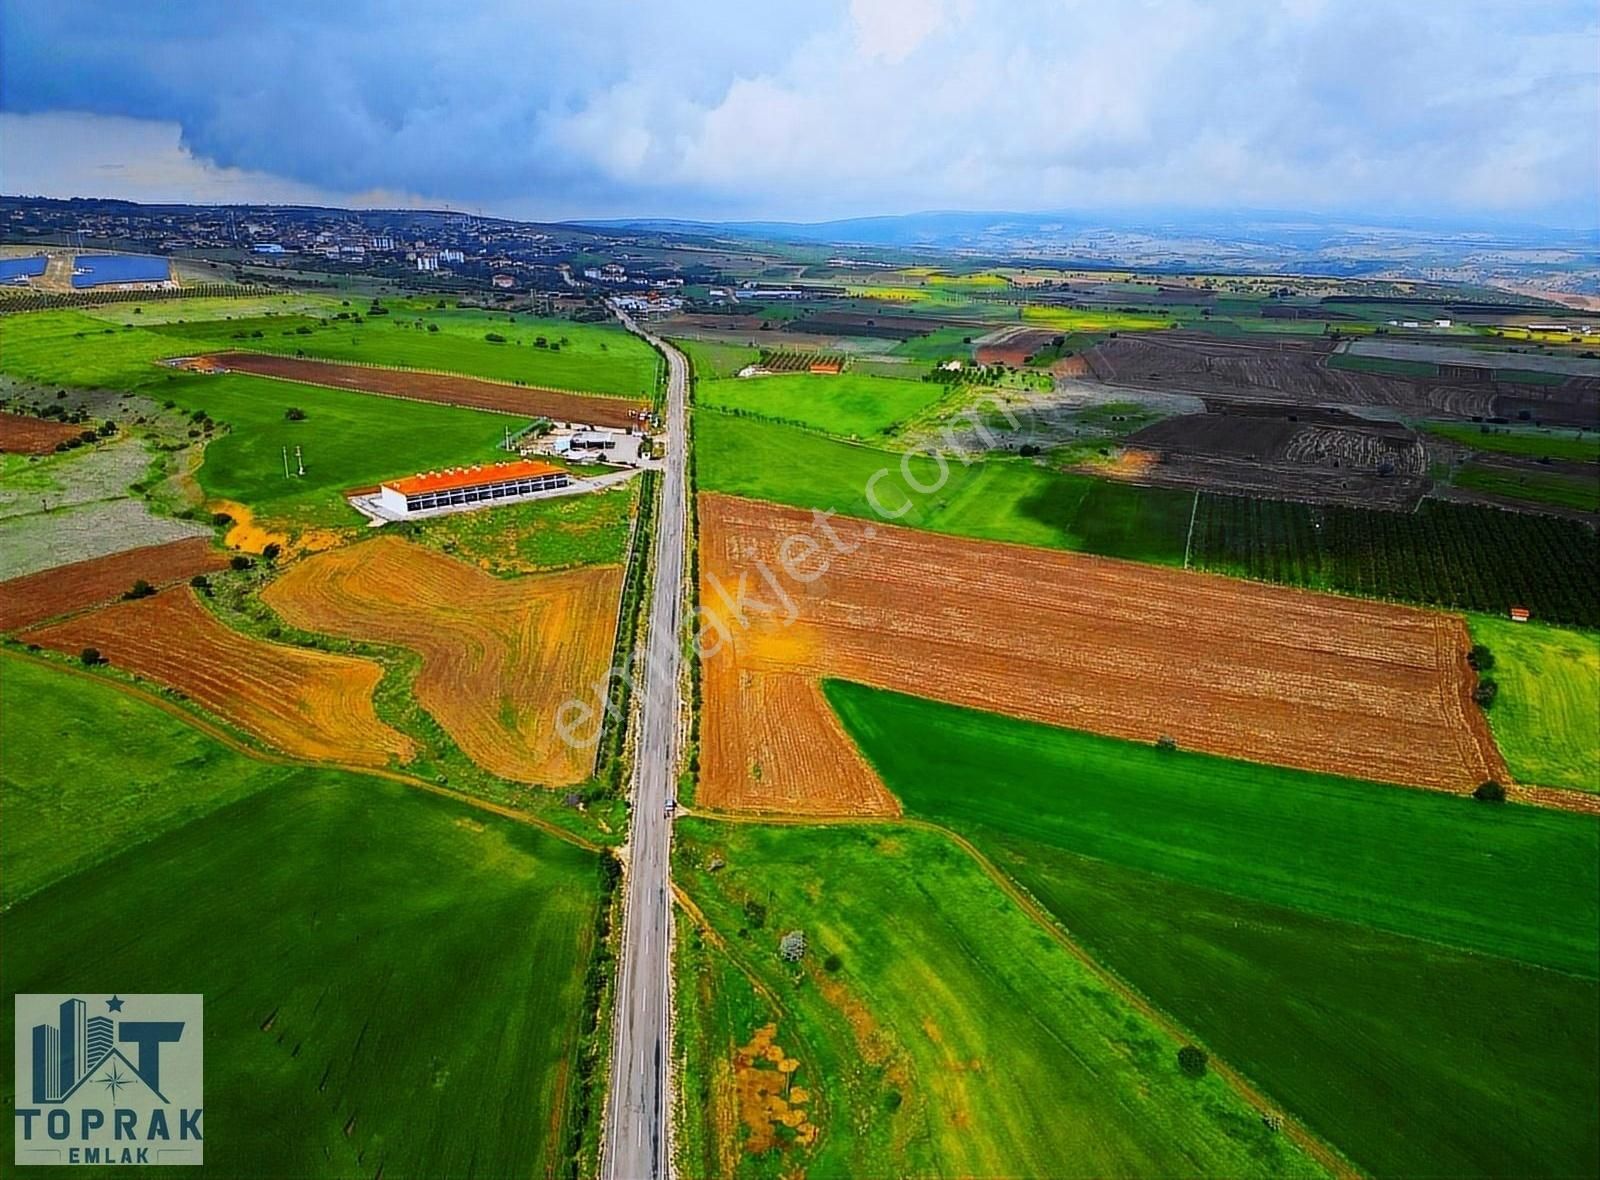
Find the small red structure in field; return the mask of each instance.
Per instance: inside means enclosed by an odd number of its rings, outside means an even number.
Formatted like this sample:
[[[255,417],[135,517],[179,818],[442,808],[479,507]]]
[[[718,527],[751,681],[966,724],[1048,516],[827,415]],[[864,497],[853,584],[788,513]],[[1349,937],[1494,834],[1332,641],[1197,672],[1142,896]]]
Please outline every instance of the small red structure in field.
[[[1509,609],[1509,616],[1512,621],[1519,622],[1526,622],[1530,620],[1531,614],[1530,609],[1522,606],[1511,606]]]

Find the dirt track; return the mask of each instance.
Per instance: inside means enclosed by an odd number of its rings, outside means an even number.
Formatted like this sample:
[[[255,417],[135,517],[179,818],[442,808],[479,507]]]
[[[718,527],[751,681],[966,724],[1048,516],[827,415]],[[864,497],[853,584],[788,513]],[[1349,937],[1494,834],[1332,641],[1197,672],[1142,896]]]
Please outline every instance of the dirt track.
[[[547,417],[555,421],[621,429],[640,424],[636,412],[649,408],[645,403],[630,399],[599,395],[592,396],[453,375],[370,367],[352,364],[266,354],[227,352],[210,357],[226,370],[367,393],[535,417]]]
[[[707,659],[700,800],[708,807],[872,814],[886,810],[884,790],[869,773],[843,770],[857,757],[830,715],[799,686],[830,676],[1146,743],[1168,734],[1184,748],[1401,784],[1467,791],[1484,779],[1508,776],[1471,694],[1463,622],[1449,615],[1072,554],[966,540],[834,518],[843,554],[816,531],[808,513],[727,497],[701,496],[703,608],[724,623],[732,640]],[[795,605],[796,622],[786,627],[771,612],[747,605],[741,627],[713,578],[735,598],[741,572],[752,599],[772,603],[757,562],[772,570]],[[832,564],[809,585],[784,574],[777,547],[795,534],[819,540]]]
[[[93,429],[90,425],[66,423],[0,411],[0,452],[17,454],[36,455],[53,453],[58,443],[76,438],[86,430]]]
[[[157,588],[225,567],[230,555],[213,548],[208,538],[194,537],[159,545],[142,547],[50,569],[0,583],[0,631],[14,631],[117,598],[141,578]]]
[[[571,697],[594,703],[594,687],[610,666],[622,570],[618,567],[600,567],[506,580],[398,537],[384,536],[303,559],[263,592],[263,600],[296,627],[411,648],[423,658],[415,684],[416,696],[470,759],[491,772],[512,781],[550,786],[574,784],[589,776],[594,748],[562,742],[555,727],[556,710]]]
[[[175,689],[217,715],[273,747],[298,757],[372,767],[386,767],[392,759],[409,760],[413,747],[409,738],[380,721],[371,700],[383,668],[369,660],[269,643],[232,630],[212,616],[186,587],[176,587],[151,597],[115,603],[94,612],[27,632],[26,640],[72,656],[94,646],[116,667]]]

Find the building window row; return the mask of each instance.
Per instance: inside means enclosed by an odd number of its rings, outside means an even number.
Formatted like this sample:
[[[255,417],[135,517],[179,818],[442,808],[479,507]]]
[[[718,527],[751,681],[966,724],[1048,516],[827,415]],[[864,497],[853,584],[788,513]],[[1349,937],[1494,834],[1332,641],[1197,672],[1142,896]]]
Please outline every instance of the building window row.
[[[475,487],[407,496],[407,511],[418,511],[441,507],[468,504],[523,495],[565,486],[570,482],[567,476],[563,473]]]

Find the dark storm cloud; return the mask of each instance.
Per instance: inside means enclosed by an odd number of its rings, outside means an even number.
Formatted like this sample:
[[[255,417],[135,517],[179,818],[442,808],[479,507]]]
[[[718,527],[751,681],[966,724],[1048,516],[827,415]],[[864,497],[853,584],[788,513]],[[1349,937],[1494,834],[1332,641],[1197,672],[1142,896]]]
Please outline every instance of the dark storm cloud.
[[[114,4],[69,0],[10,0],[0,7],[0,109],[14,117],[72,111],[176,125],[197,166],[242,170],[332,193],[404,192],[519,212],[822,216],[936,207],[1264,206],[1406,212],[1593,214],[1600,157],[1595,121],[1599,33],[1590,3],[1396,5],[1363,0],[1214,3],[1184,0],[1109,5],[1068,0],[859,0],[829,4],[686,3],[406,4]],[[49,159],[27,161],[26,175],[49,174]]]

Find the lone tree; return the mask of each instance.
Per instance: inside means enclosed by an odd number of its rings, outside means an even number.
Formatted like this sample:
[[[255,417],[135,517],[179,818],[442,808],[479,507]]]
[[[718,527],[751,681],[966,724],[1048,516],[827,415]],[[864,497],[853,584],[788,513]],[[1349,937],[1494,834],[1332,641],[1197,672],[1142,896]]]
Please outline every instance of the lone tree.
[[[284,416],[286,420],[294,422],[304,421],[307,417],[306,413],[302,408],[293,406],[286,409]]]
[[[134,600],[154,595],[157,591],[146,579],[136,579],[131,588],[122,596],[126,600]]]
[[[1486,710],[1492,706],[1498,694],[1498,683],[1492,679],[1482,679],[1473,690],[1473,698],[1480,707]]]
[[[1485,780],[1473,791],[1473,797],[1480,802],[1493,803],[1503,803],[1506,799],[1506,791],[1502,784],[1495,780]]]
[[[803,931],[795,930],[785,934],[780,941],[779,948],[779,954],[786,962],[797,963],[803,958],[806,952],[806,939]]]
[[[1495,658],[1490,648],[1483,644],[1474,644],[1471,648],[1467,658],[1470,666],[1480,672],[1487,672],[1495,666]]]
[[[80,658],[83,664],[90,667],[99,665],[106,662],[100,651],[94,647],[85,647],[82,652]]]
[[[1207,1070],[1208,1062],[1208,1056],[1205,1051],[1194,1045],[1185,1045],[1177,1052],[1177,1059],[1180,1070],[1188,1077],[1197,1078],[1204,1076]]]

